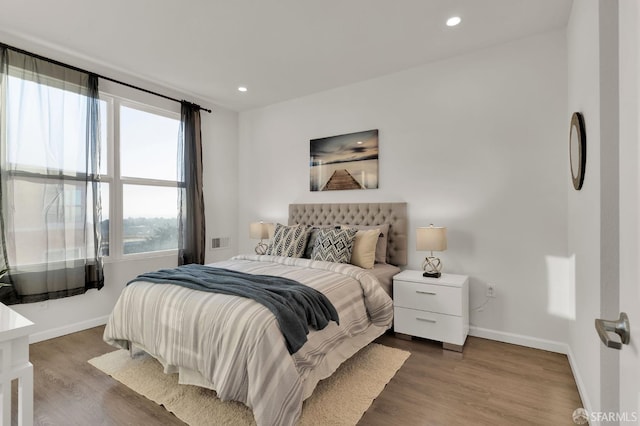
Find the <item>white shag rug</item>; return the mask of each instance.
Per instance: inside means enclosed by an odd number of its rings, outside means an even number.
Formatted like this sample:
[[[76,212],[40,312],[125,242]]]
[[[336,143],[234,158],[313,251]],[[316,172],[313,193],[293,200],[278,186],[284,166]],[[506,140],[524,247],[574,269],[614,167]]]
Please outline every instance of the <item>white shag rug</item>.
[[[114,378],[136,392],[164,407],[190,426],[211,425],[214,418],[216,425],[255,425],[254,417],[250,409],[241,403],[219,400],[214,391],[194,386],[178,384],[177,374],[165,375],[161,366],[153,357],[145,354],[131,358],[128,351],[118,350],[89,360],[90,364]],[[410,355],[407,351],[372,343],[341,365],[333,375],[319,383],[312,396],[304,402],[300,425],[355,425]]]

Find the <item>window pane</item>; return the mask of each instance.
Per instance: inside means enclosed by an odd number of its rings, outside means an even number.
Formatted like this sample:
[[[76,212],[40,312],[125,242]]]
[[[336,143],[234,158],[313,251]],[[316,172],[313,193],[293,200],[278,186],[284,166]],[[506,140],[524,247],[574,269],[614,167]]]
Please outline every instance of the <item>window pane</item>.
[[[167,250],[178,248],[177,203],[178,189],[174,187],[162,187],[139,185],[123,185],[123,253],[127,254]]]
[[[60,170],[72,174],[86,172],[86,134],[87,100],[85,96],[52,86],[39,84],[36,82],[9,76],[7,87],[7,157],[12,169],[42,172],[46,170]],[[106,173],[106,103],[100,100],[101,124],[100,134],[103,138],[103,162],[100,170]]]
[[[8,191],[19,193],[20,197],[14,197],[15,203],[8,216],[9,228],[8,241],[8,252],[11,265],[21,266],[93,257],[93,232],[87,232],[88,241],[85,237],[85,228],[89,229],[93,221],[92,213],[87,214],[87,200],[93,199],[84,182],[63,181],[55,181],[51,179],[16,179],[9,180]],[[108,245],[108,184],[101,184],[102,203],[106,208],[106,221]]]
[[[121,176],[177,181],[177,149],[179,129],[179,120],[123,106],[120,109],[120,128]]]
[[[82,199],[85,195],[85,186],[75,183],[60,185],[22,180],[16,180],[14,190],[22,196],[15,198],[15,227],[16,257],[14,261],[16,265],[21,265],[61,261],[68,258],[79,259],[83,257],[85,251],[84,228],[85,224],[82,206]]]

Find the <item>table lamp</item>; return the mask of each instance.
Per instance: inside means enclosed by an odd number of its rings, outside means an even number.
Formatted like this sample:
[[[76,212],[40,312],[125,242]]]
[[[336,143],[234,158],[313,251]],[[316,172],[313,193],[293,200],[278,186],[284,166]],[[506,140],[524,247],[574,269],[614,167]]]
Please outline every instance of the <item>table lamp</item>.
[[[428,227],[421,227],[417,228],[416,241],[416,249],[419,251],[429,251],[431,252],[430,256],[427,256],[422,266],[425,272],[422,276],[438,278],[441,276],[442,263],[440,259],[433,256],[433,251],[443,251],[447,249],[446,227],[436,227],[432,224]]]
[[[263,240],[270,238],[270,234],[273,228],[273,223],[266,223],[261,221],[259,222],[254,222],[250,224],[250,238],[255,239],[260,239],[260,241],[255,248],[256,254],[262,255],[266,253],[268,246]]]

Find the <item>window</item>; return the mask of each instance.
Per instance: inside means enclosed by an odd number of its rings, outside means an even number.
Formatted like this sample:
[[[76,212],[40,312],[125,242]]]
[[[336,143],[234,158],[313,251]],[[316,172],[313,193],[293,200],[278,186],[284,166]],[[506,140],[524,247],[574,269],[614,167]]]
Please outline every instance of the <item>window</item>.
[[[112,220],[104,222],[103,229],[110,228],[110,238],[108,253],[113,257],[148,254],[178,249],[178,222],[177,218],[178,176],[177,152],[180,122],[178,113],[163,110],[104,95],[103,97],[108,100],[112,131],[106,139],[108,147],[112,152],[112,161],[103,181],[111,183],[111,198],[122,202],[110,203]]]
[[[85,177],[86,166],[85,162],[87,123],[87,97],[79,93],[64,89],[69,87],[54,78],[41,77],[38,81],[11,75],[7,75],[5,98],[7,104],[4,118],[6,122],[6,161],[4,165],[8,180],[7,191],[15,195],[8,218],[13,230],[8,244],[12,247],[7,254],[12,265],[26,266],[60,262],[70,258],[80,259],[92,252],[93,241],[85,241],[85,215],[83,197],[92,197],[86,190]],[[106,125],[102,124],[101,133],[106,137]],[[46,231],[46,244],[42,241]]]
[[[22,267],[83,258],[93,250],[92,234],[86,241],[84,229],[86,213],[81,200],[85,197],[92,199],[90,186],[88,191],[84,181],[87,100],[82,94],[67,90],[59,80],[44,77],[37,81],[18,76],[8,75],[6,90],[6,166],[11,190],[17,195],[11,218],[15,231],[11,238],[10,263]],[[180,117],[178,112],[164,110],[102,93],[100,104],[100,124],[101,158],[98,187],[101,193],[101,207],[102,255],[115,258],[178,250],[177,190],[178,170],[177,157]],[[47,201],[56,199],[64,201],[49,204],[56,207],[47,212]],[[40,243],[45,229],[47,233],[46,244]],[[51,108],[41,108],[45,98]]]
[[[178,183],[178,157],[180,118],[178,106],[172,111],[141,104],[99,92],[99,75],[63,66],[5,46],[0,46],[0,198],[2,204],[0,269],[9,269],[0,285],[0,300],[12,303],[26,303],[82,294],[88,290],[102,288],[105,282],[100,254],[118,259],[161,253],[178,256],[178,195],[184,185]]]

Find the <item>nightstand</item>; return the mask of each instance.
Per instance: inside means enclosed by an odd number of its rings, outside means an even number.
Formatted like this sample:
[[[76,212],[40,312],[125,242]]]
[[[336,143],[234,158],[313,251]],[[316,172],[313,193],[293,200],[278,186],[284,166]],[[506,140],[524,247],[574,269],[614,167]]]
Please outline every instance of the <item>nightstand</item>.
[[[443,342],[443,348],[461,352],[469,330],[468,285],[468,277],[463,275],[444,274],[439,278],[422,277],[423,271],[406,270],[394,276],[393,280],[394,308],[394,329],[397,337],[403,338],[420,337]]]

